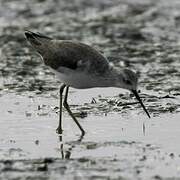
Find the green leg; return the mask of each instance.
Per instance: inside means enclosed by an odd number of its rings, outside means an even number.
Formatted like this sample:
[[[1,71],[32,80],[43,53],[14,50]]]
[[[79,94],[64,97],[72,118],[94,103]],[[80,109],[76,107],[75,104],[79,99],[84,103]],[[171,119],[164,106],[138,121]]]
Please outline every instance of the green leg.
[[[60,87],[59,93],[60,97],[59,102],[59,125],[57,129],[56,128],[56,132],[59,134],[62,134],[62,130],[63,132],[62,127],[62,99],[64,88],[67,86],[64,84],[63,83]]]
[[[72,118],[81,131],[82,135],[83,137],[85,133],[85,132],[75,117],[70,109],[70,108],[67,102],[69,87],[70,86],[66,86],[66,90],[63,104],[66,109],[67,110],[69,114]]]

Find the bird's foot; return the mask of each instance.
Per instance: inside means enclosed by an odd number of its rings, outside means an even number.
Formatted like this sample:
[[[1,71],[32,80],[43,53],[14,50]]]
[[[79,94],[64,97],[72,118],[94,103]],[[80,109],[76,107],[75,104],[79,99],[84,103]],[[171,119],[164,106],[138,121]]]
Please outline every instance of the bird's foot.
[[[56,133],[61,135],[63,131],[61,127],[59,127],[56,129]]]
[[[85,135],[85,131],[83,130],[81,130],[81,136],[83,137]]]

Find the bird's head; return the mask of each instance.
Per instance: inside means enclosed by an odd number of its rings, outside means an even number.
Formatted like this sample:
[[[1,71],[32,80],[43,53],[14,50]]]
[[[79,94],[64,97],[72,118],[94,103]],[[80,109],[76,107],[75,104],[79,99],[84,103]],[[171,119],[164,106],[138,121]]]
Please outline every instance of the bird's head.
[[[123,69],[119,75],[119,83],[121,88],[127,89],[131,91],[135,96],[148,116],[150,119],[150,116],[141,99],[140,98],[140,97],[137,91],[138,81],[138,77],[136,73],[128,69],[124,69],[124,71]]]
[[[121,84],[124,89],[127,89],[131,91],[133,90],[137,90],[138,78],[136,73],[128,69],[123,69],[120,75],[120,80]]]

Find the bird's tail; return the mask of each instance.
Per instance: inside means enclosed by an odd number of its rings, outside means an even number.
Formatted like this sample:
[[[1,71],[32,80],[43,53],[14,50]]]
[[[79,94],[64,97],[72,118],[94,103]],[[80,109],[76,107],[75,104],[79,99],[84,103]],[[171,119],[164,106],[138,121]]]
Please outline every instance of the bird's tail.
[[[46,43],[50,41],[51,40],[53,40],[51,38],[39,33],[35,33],[30,31],[25,31],[25,35],[27,39],[32,45],[33,46],[38,46]]]

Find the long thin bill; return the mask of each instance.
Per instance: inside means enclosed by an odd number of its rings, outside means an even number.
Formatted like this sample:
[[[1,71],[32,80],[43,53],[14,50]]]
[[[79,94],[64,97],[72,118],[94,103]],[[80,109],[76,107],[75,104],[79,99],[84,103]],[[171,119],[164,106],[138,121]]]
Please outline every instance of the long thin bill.
[[[136,90],[132,90],[132,91],[139,102],[148,116],[150,119],[150,116],[148,112],[140,98]]]

